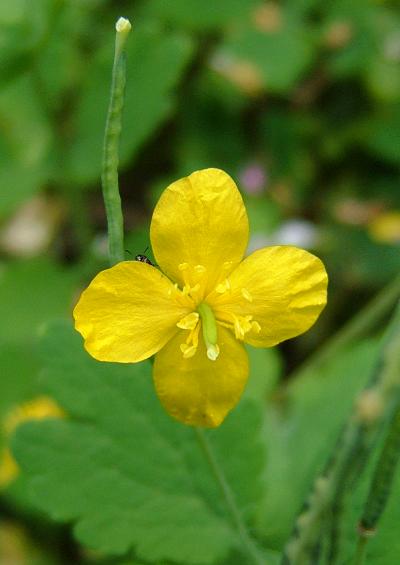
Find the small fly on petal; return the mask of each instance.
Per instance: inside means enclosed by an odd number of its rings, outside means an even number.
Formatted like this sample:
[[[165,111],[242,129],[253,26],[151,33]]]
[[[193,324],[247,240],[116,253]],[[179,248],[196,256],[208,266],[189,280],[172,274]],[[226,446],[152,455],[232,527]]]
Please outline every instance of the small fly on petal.
[[[149,264],[150,265],[154,266],[154,265],[146,255],[142,254],[139,254],[135,256],[135,261],[137,261]]]
[[[150,265],[154,266],[154,265],[151,261],[146,255],[146,253],[149,248],[150,247],[146,247],[146,248],[142,254],[137,254],[135,257],[135,261],[137,261],[149,264]]]

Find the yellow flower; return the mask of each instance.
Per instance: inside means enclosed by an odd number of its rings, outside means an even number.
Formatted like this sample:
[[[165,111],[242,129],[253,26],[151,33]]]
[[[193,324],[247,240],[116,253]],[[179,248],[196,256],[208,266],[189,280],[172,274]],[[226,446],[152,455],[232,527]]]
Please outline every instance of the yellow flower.
[[[248,220],[241,196],[233,180],[224,171],[207,168],[175,182],[162,193],[153,214],[150,233],[152,248],[159,269],[152,265],[136,261],[125,261],[99,273],[82,294],[74,312],[76,328],[85,339],[85,348],[95,358],[101,361],[136,363],[155,355],[153,375],[156,390],[161,402],[170,415],[186,424],[207,427],[217,427],[240,398],[248,377],[248,359],[243,342],[259,347],[270,347],[306,331],[315,322],[326,303],[327,274],[321,261],[306,251],[290,246],[280,246],[261,249],[243,259],[248,239]]]
[[[63,418],[65,415],[61,408],[50,398],[42,396],[22,404],[18,406],[10,412],[3,423],[3,430],[7,439],[11,436],[19,424],[31,420],[39,420],[47,418]],[[19,470],[17,465],[8,447],[5,447],[0,457],[0,488],[5,488],[17,477]]]

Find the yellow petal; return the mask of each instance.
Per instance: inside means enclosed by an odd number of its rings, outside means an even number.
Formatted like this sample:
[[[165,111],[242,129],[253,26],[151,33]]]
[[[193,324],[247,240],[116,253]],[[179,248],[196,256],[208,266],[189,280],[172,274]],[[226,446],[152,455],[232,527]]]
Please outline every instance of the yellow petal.
[[[75,326],[85,339],[85,347],[92,356],[100,361],[121,362],[137,362],[149,357],[162,348],[169,339],[179,330],[175,324],[194,309],[188,297],[183,297],[181,292],[156,268],[148,264],[135,261],[125,261],[99,273],[82,294],[74,310]]]
[[[305,332],[314,324],[326,303],[328,278],[324,265],[318,258],[306,251],[290,246],[277,246],[258,250],[245,259],[230,276],[231,290],[221,294],[213,292],[207,299],[217,319],[237,326],[236,333],[240,332],[240,328],[244,328],[243,340],[257,347],[270,347]]]
[[[218,327],[218,344],[221,352],[215,362],[208,359],[203,339],[199,340],[198,348],[194,356],[184,359],[179,345],[185,340],[185,332],[178,333],[156,356],[153,371],[153,375],[156,391],[162,404],[169,414],[178,420],[188,425],[207,427],[216,427],[220,425],[228,413],[237,403],[242,393],[248,377],[248,361],[247,354],[242,344],[237,341],[229,330]]]
[[[241,260],[247,245],[248,235],[248,223],[247,216],[241,196],[233,180],[221,170],[211,168],[195,172],[189,176],[175,182],[164,191],[154,211],[151,224],[151,240],[153,252],[158,264],[167,275],[182,286],[186,284],[185,275],[192,276],[192,284],[203,281],[202,291],[208,293],[215,285],[225,268],[225,277]]]

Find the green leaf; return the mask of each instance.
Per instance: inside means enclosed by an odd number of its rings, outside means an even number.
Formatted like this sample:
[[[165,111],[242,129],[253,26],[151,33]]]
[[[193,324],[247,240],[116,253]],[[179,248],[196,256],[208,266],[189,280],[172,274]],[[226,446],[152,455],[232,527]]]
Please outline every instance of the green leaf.
[[[379,114],[371,118],[365,125],[365,133],[363,141],[371,151],[391,163],[399,165],[400,161],[400,153],[398,149],[400,145],[400,103],[393,105],[383,106]]]
[[[250,27],[245,27],[234,34],[223,43],[216,53],[216,61],[222,66],[228,65],[233,67],[243,62],[248,62],[253,66],[255,71],[259,74],[265,88],[268,92],[281,93],[286,92],[293,87],[309,66],[313,55],[313,42],[312,35],[306,32],[303,25],[282,14],[282,22],[272,31],[260,31]]]
[[[45,43],[47,33],[51,27],[51,16],[52,10],[56,3],[52,0],[37,0],[34,11],[24,0],[17,0],[6,3],[2,2],[0,8],[0,80],[4,89],[4,82],[14,79],[33,66],[38,49],[41,43]]]
[[[1,343],[0,350],[1,384],[0,407],[0,421],[2,421],[10,411],[21,403],[32,398],[38,391],[37,383],[38,365],[38,361],[30,347],[23,347],[19,344],[13,344]],[[3,428],[1,425],[0,430],[0,466],[1,462],[2,451],[6,444],[6,439]]]
[[[185,96],[179,107],[179,135],[177,139],[176,155],[179,174],[185,175],[195,170],[208,167],[212,165],[234,173],[246,152],[246,146],[243,126],[239,118],[240,113],[243,109],[245,100],[226,80],[209,69],[205,69],[197,79],[191,81],[185,88]]]
[[[44,337],[43,348],[46,367],[43,379],[48,390],[70,415],[68,420],[31,423],[19,428],[14,442],[15,454],[31,485],[37,505],[57,520],[75,522],[75,534],[81,542],[108,554],[121,554],[134,547],[138,558],[153,561],[169,559],[186,565],[220,562],[238,546],[237,535],[228,518],[223,500],[197,443],[192,429],[170,419],[161,408],[152,386],[150,363],[128,365],[99,363],[89,357],[82,347],[81,339],[70,327],[60,324],[51,328]],[[207,432],[209,440],[246,517],[251,518],[262,492],[259,477],[264,464],[264,454],[258,439],[260,416],[258,406],[248,400],[242,402],[219,429]]]
[[[39,363],[34,343],[40,326],[55,317],[68,316],[77,282],[77,272],[56,266],[46,259],[33,259],[35,260],[16,261],[0,266],[0,309],[4,323],[0,327],[0,359],[1,375],[0,418],[4,417],[11,409],[23,402],[32,398],[39,393],[37,378],[39,367]],[[0,450],[4,443],[3,431],[0,426]]]
[[[280,548],[289,535],[296,516],[308,494],[315,476],[322,468],[333,449],[343,424],[350,413],[355,396],[368,379],[377,356],[379,342],[367,340],[356,344],[322,367],[308,371],[289,385],[285,395],[281,394],[267,410],[265,433],[268,438],[268,462],[265,478],[267,489],[258,527],[264,534],[271,545]]]
[[[46,173],[46,162],[52,139],[51,128],[42,105],[31,76],[24,75],[2,87],[0,91],[0,120],[2,124],[2,137],[0,141],[0,185],[2,189],[0,216],[10,213],[25,199],[40,188]]]
[[[375,451],[368,465],[361,478],[344,499],[344,508],[338,523],[338,535],[337,539],[340,563],[351,563],[354,557],[358,540],[357,527],[363,512],[364,504],[367,497],[372,476],[383,441],[382,433],[379,440],[375,446]],[[368,540],[365,565],[390,565],[395,564],[400,551],[400,542],[398,532],[398,525],[400,518],[399,498],[400,494],[400,475],[397,471],[388,502],[379,522],[376,533]]]
[[[365,72],[365,65],[370,63],[376,53],[372,31],[369,27],[357,25],[360,23],[358,21],[355,28],[349,27],[353,36],[347,45],[342,49],[335,51],[328,62],[328,70],[335,80],[361,75]],[[344,25],[350,25],[350,21],[344,20]]]
[[[281,218],[281,214],[279,209],[275,202],[271,199],[264,196],[266,195],[256,196],[249,196],[243,195],[247,213],[249,218],[250,230],[253,235],[258,233],[265,234],[269,234],[279,227]]]
[[[298,111],[296,114],[291,114],[286,111],[279,110],[271,108],[260,117],[260,130],[262,137],[262,141],[269,155],[269,171],[272,181],[280,181],[284,179],[295,186],[292,197],[294,204],[298,206],[303,203],[307,194],[307,190],[313,183],[316,171],[316,164],[314,144],[317,126],[315,118],[310,115]]]
[[[379,287],[396,276],[399,271],[399,246],[379,243],[373,240],[366,230],[351,226],[335,225],[333,229],[327,230],[325,236],[330,246],[330,266],[335,269],[336,275],[355,283]],[[380,187],[380,194],[383,194],[383,187]],[[379,263],[379,269],[375,268]]]
[[[246,347],[249,356],[250,366],[250,376],[244,394],[245,398],[251,398],[260,404],[261,408],[264,408],[266,400],[276,388],[277,384],[282,372],[282,359],[278,348],[270,348],[266,349],[251,347]]]
[[[218,28],[226,26],[235,21],[239,21],[248,16],[250,10],[258,4],[258,0],[218,0],[218,2],[211,2],[203,3],[196,0],[150,0],[147,4],[144,14],[163,19],[170,23],[197,30],[204,30]]]
[[[122,165],[127,163],[160,123],[168,116],[172,107],[171,92],[182,73],[192,51],[189,39],[183,35],[166,34],[154,29],[135,27],[131,37],[127,43],[127,79],[120,156]],[[74,140],[67,155],[70,179],[79,184],[87,184],[99,178],[100,171],[104,130],[109,98],[113,53],[113,44],[107,43],[97,54],[91,65],[84,84],[74,121]]]
[[[4,323],[0,326],[0,356],[1,378],[0,411],[0,464],[3,449],[8,441],[1,422],[11,411],[22,403],[42,394],[38,382],[39,362],[36,349],[34,345],[39,327],[44,323],[55,317],[68,316],[73,300],[73,294],[77,285],[77,272],[54,265],[47,259],[16,261],[0,266],[0,309]],[[13,507],[31,511],[31,507],[28,503],[23,482],[19,481],[8,486],[6,495]]]
[[[366,553],[366,565],[392,565],[396,562],[400,553],[400,541],[398,531],[398,526],[400,519],[400,509],[399,505],[400,489],[400,473],[397,471],[390,496],[387,505],[379,523],[376,534],[368,542]],[[347,511],[341,522],[341,530],[344,535],[341,544],[343,554],[350,559],[354,554],[357,541],[357,527],[368,491],[369,485],[372,475],[373,465],[370,465],[359,489],[346,501]],[[376,458],[374,458],[374,463],[376,463]]]
[[[371,91],[379,101],[388,102],[395,102],[399,100],[400,84],[399,44],[400,12],[393,7],[391,10],[389,6],[382,6],[380,8],[379,18],[374,18],[374,23],[377,29],[377,36],[375,43],[378,47],[376,56],[369,61],[366,67],[366,81]]]
[[[73,295],[76,289],[78,277],[78,273],[73,270],[53,264],[48,259],[34,259],[22,261],[14,261],[0,267],[0,308],[3,320],[8,322],[0,325],[0,342],[18,344],[20,347],[25,344],[32,344],[36,336],[39,327],[55,317],[69,317],[73,302]]]

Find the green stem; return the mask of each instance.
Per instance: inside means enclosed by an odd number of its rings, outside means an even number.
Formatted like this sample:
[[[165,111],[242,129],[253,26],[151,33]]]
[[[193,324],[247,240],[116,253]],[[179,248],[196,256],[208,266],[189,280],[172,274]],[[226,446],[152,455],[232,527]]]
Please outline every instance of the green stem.
[[[315,481],[313,491],[298,518],[292,534],[286,545],[282,563],[286,565],[307,565],[315,547],[320,542],[322,524],[328,514],[332,512],[334,501],[341,505],[356,471],[360,476],[362,468],[357,460],[361,457],[363,467],[371,451],[372,440],[382,420],[393,408],[393,400],[400,402],[400,362],[397,355],[400,350],[400,305],[399,305],[383,338],[380,358],[371,381],[359,398],[356,411],[351,416],[322,474]],[[334,533],[332,540],[334,544],[330,552],[334,563],[338,552],[338,532],[335,521],[341,517],[333,515],[331,529]],[[360,401],[365,405],[361,406]]]
[[[356,339],[367,334],[372,329],[374,329],[381,320],[390,310],[400,298],[400,274],[376,295],[371,301],[324,345],[313,355],[302,364],[289,379],[288,382],[311,370],[314,370],[322,364],[337,355],[342,348]]]
[[[355,478],[360,475],[370,449],[370,429],[364,423],[360,422],[352,431],[352,437],[348,436],[348,441],[344,442],[347,446],[343,456],[342,461],[335,480],[334,488],[332,492],[332,498],[329,515],[329,532],[327,562],[329,565],[333,565],[337,562],[340,552],[341,524],[345,506],[345,500],[347,493]]]
[[[353,565],[363,565],[365,561],[366,545],[368,538],[364,537],[360,537],[358,543],[355,556],[354,555]]]
[[[236,504],[235,497],[215,456],[206,435],[202,429],[198,428],[194,428],[195,433],[206,459],[220,488],[233,522],[236,527],[242,542],[243,546],[247,553],[252,563],[259,565],[265,565],[265,559],[261,556],[257,547],[248,532],[245,524],[242,519],[240,512]]]
[[[312,561],[312,557],[315,551],[316,546],[321,543],[322,531],[332,500],[341,466],[342,453],[345,446],[353,443],[353,430],[349,429],[343,433],[343,437],[339,441],[333,454],[328,461],[322,473],[316,477],[312,490],[298,516],[292,533],[285,547],[281,562],[282,565],[309,565]]]
[[[110,99],[105,131],[103,151],[102,180],[103,196],[107,215],[109,247],[109,257],[112,265],[124,260],[124,245],[123,218],[118,181],[119,144],[126,77],[125,52],[125,44],[132,25],[125,18],[120,18],[116,25],[115,53],[114,58]]]
[[[364,531],[369,532],[374,531],[381,516],[386,506],[391,490],[395,473],[400,457],[400,402],[395,411],[390,424],[379,459],[375,469],[368,496],[360,523],[360,528],[361,536]]]

